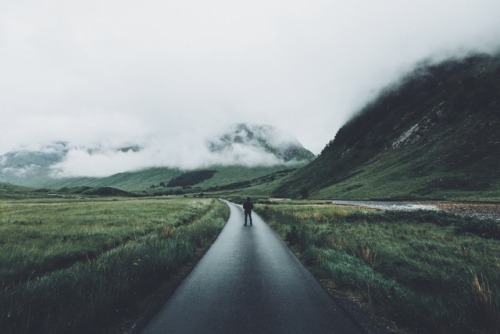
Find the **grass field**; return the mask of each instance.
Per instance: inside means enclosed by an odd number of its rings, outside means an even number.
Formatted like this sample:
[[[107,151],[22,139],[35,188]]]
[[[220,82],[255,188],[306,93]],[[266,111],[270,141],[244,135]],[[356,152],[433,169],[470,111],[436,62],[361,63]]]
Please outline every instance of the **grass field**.
[[[259,206],[259,212],[297,253],[302,260],[318,278],[332,282],[336,290],[344,292],[363,302],[365,306],[379,315],[395,321],[403,331],[411,333],[498,333],[500,328],[500,226],[494,222],[484,222],[436,212],[385,212],[315,204],[291,205],[286,203]]]
[[[0,333],[106,333],[116,329],[116,321],[133,314],[141,299],[164,282],[182,266],[193,258],[200,249],[210,244],[224,226],[228,213],[227,207],[221,202],[211,199],[102,199],[88,200],[66,199],[0,200]]]

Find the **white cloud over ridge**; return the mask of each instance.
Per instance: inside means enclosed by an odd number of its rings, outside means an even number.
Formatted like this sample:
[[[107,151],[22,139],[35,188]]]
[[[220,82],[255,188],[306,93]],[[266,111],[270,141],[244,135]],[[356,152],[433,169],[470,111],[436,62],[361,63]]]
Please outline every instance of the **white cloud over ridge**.
[[[268,166],[285,163],[270,152],[264,152],[261,148],[241,143],[233,144],[229,149],[222,152],[211,152],[206,140],[195,137],[189,139],[185,137],[170,141],[165,141],[160,138],[150,138],[135,149],[128,149],[126,144],[120,147],[116,146],[101,146],[92,148],[80,146],[69,148],[62,161],[51,166],[53,177],[77,177],[81,176],[102,177],[128,171],[139,170],[152,167],[168,167],[188,170],[203,167],[218,165]]]
[[[143,169],[153,167],[168,167],[188,170],[219,165],[270,166],[280,164],[294,165],[298,162],[303,162],[304,157],[291,157],[287,159],[281,155],[291,148],[297,149],[302,146],[295,136],[285,131],[267,125],[251,124],[234,124],[219,131],[212,130],[194,134],[190,131],[179,132],[175,138],[170,135],[144,137],[132,142],[111,141],[96,143],[92,146],[76,145],[69,143],[53,143],[47,146],[39,146],[25,147],[23,152],[40,152],[46,154],[54,153],[61,158],[50,166],[52,177],[78,177],[83,176],[102,177],[123,172]],[[0,156],[0,167],[3,165]]]
[[[103,152],[91,155],[85,149],[72,151],[62,170],[76,174],[86,171],[101,175],[103,169],[120,170],[121,166],[140,167],[145,160],[155,164],[190,166],[209,158],[201,142],[231,124],[241,122],[270,124],[294,134],[306,148],[318,153],[344,123],[382,88],[400,77],[424,57],[437,60],[472,52],[496,52],[500,45],[500,2],[496,0],[463,0],[417,1],[319,0],[305,1],[257,0],[252,2],[184,0],[107,1],[3,0],[0,6],[0,155],[13,149],[58,141],[67,141],[78,147],[91,147],[104,142],[106,147],[138,143],[146,146],[142,152]]]

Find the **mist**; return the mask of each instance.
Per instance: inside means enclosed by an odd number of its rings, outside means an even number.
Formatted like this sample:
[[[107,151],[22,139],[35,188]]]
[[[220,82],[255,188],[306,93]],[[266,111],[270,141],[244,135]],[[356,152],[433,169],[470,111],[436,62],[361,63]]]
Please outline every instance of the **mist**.
[[[246,122],[273,125],[294,135],[309,150],[318,154],[346,121],[385,87],[399,80],[424,58],[436,62],[451,57],[461,57],[474,52],[495,53],[500,49],[500,3],[496,0],[382,1],[297,1],[259,0],[246,3],[230,1],[95,1],[24,1],[4,0],[0,5],[0,154],[21,148],[35,147],[57,141],[69,142],[73,148],[57,167],[60,175],[102,175],[149,166],[196,167],[216,161],[234,160],[249,163],[272,163],[272,158],[246,148],[214,158],[203,143],[232,124]],[[142,150],[123,152],[112,149],[137,144]],[[101,151],[89,153],[87,147],[101,147]]]
[[[280,164],[295,165],[295,161],[286,162],[270,152],[265,151],[258,142],[242,142],[232,141],[230,145],[219,151],[210,150],[211,144],[220,144],[221,136],[240,136],[235,130],[235,126],[229,126],[221,132],[208,131],[194,134],[190,131],[181,132],[175,138],[170,135],[143,138],[135,141],[135,143],[103,142],[99,143],[94,146],[73,146],[66,144],[60,151],[63,160],[50,166],[52,177],[73,177],[84,176],[101,177],[123,172],[143,169],[151,167],[167,167],[187,170],[218,165],[268,166]],[[270,128],[264,135],[269,144],[277,148],[287,147],[289,145],[300,145],[295,137],[290,134],[275,128]],[[50,147],[44,152],[50,152]]]

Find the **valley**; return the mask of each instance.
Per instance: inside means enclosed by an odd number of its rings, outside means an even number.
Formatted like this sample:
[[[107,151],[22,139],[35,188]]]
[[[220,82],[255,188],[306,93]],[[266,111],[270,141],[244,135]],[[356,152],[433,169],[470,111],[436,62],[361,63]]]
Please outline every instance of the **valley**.
[[[246,197],[252,197],[256,211],[263,219],[256,227],[270,226],[336,300],[370,315],[384,332],[405,333],[435,332],[496,333],[500,327],[500,292],[498,272],[500,265],[500,56],[476,55],[435,64],[423,64],[397,84],[387,88],[342,127],[317,157],[295,139],[267,125],[236,124],[227,132],[204,143],[208,161],[196,167],[156,165],[152,160],[138,168],[102,176],[70,175],[74,157],[70,152],[80,152],[88,160],[124,156],[139,160],[153,148],[139,145],[93,148],[72,146],[68,143],[56,142],[38,151],[22,150],[0,155],[0,327],[10,334],[18,331],[51,333],[82,332],[117,333],[151,310],[146,307],[153,299],[157,309],[197,263],[228,223],[229,209],[219,198],[241,204]],[[239,234],[241,216],[230,228]],[[281,279],[276,273],[267,284]],[[240,209],[230,203],[231,211]],[[265,237],[255,234],[256,241]]]

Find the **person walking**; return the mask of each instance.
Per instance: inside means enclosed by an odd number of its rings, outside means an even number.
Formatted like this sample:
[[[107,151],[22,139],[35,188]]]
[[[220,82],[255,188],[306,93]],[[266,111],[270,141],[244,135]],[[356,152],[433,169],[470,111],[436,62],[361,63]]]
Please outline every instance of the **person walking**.
[[[251,215],[253,207],[254,207],[251,201],[251,198],[249,197],[248,196],[246,202],[243,203],[243,207],[245,215],[245,222],[244,226],[247,226],[247,218],[249,218],[250,224],[251,227],[252,225],[252,217]]]

